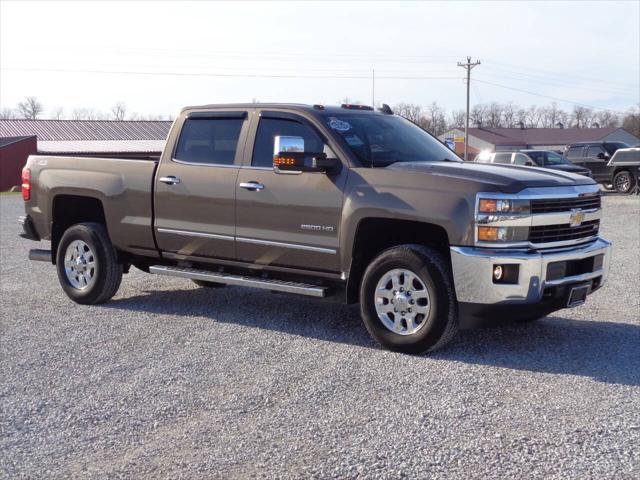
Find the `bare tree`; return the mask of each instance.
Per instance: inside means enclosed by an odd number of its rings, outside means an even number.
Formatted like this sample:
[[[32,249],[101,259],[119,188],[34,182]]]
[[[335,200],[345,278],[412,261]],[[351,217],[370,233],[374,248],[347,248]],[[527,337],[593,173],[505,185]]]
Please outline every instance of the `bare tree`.
[[[512,128],[516,126],[516,114],[517,108],[510,102],[503,106],[503,123],[506,128]]]
[[[532,105],[528,110],[528,123],[525,124],[529,128],[537,128],[540,126],[542,114],[542,109],[534,105]]]
[[[486,118],[487,126],[491,128],[498,128],[502,126],[503,106],[497,102],[492,102],[487,108],[486,114]]]
[[[445,116],[445,111],[434,101],[428,106],[426,110],[427,129],[431,134],[436,136],[440,135],[445,132],[447,128]]]
[[[63,118],[64,114],[63,108],[61,107],[57,107],[53,109],[51,113],[51,118],[58,120],[60,120]]]
[[[615,127],[619,126],[620,122],[618,115],[608,110],[604,110],[602,111],[596,112],[595,116],[596,120],[600,127],[604,128],[611,127]]]
[[[15,110],[14,110],[10,108],[2,108],[0,111],[0,119],[11,119],[16,118],[17,115]]]
[[[576,128],[586,128],[590,125],[593,112],[592,109],[577,105],[572,108],[573,110],[571,115],[572,125]]]
[[[111,113],[114,119],[114,120],[118,120],[121,121],[125,119],[127,108],[126,110],[126,105],[122,102],[117,102],[111,109]]]
[[[629,132],[637,137],[640,137],[640,103],[636,107],[629,109],[622,120],[622,128]]]
[[[481,126],[485,125],[485,118],[487,111],[486,105],[481,104],[477,104],[471,109],[470,114],[470,120],[473,124],[477,126]]]
[[[450,113],[450,117],[449,128],[463,128],[465,124],[466,112],[465,110],[455,110]]]
[[[73,110],[72,115],[72,120],[90,120],[88,121],[97,120],[103,120],[108,119],[106,115],[100,112],[90,108],[81,108]]]
[[[44,109],[42,104],[38,101],[36,97],[27,97],[24,101],[19,103],[17,108],[19,113],[23,118],[28,119],[37,119]]]
[[[416,104],[402,103],[393,106],[393,112],[413,122],[417,123],[423,115],[422,107]]]

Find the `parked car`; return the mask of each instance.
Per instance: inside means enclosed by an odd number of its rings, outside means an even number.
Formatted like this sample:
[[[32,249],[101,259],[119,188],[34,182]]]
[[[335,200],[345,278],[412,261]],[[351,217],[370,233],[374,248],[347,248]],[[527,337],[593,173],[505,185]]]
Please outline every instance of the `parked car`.
[[[631,193],[635,190],[639,194],[640,186],[640,147],[624,148],[617,149],[607,164],[607,169],[610,175],[610,182],[615,190],[621,193]]]
[[[333,107],[280,104],[240,104],[185,108],[172,126],[159,162],[31,155],[22,174],[26,215],[21,218],[25,238],[51,240],[51,250],[31,250],[30,258],[55,263],[62,288],[75,303],[98,304],[110,300],[131,265],[150,273],[190,279],[205,287],[236,285],[360,304],[361,317],[372,336],[387,348],[409,353],[433,350],[447,343],[466,319],[498,315],[522,321],[531,321],[559,309],[580,305],[606,281],[611,244],[599,236],[601,209],[599,189],[592,179],[550,170],[465,163],[428,133],[386,108],[376,111],[369,107],[345,105]],[[246,292],[237,292],[238,306],[251,301]]]
[[[614,165],[610,161],[618,149],[629,149],[629,146],[622,142],[602,142],[586,142],[571,144],[566,147],[565,152],[566,157],[574,164],[588,168],[592,172],[592,176],[597,182],[612,186],[621,193],[630,193],[635,186],[635,182],[637,175],[637,169],[629,168],[634,166],[640,165],[640,155],[637,151],[626,154],[625,165]],[[633,161],[629,158],[632,157]]]
[[[590,177],[591,173],[589,169],[575,165],[570,162],[563,156],[556,152],[545,150],[522,150],[518,152],[500,152],[492,153],[487,156],[482,156],[478,158],[477,162],[484,163],[511,164],[516,165],[542,167],[555,170],[584,175]]]

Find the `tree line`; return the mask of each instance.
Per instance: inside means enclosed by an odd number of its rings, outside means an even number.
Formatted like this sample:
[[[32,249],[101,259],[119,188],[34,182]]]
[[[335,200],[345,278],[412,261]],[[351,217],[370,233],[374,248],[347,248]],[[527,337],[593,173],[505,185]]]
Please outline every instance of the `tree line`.
[[[174,116],[168,115],[141,115],[134,112],[130,112],[124,102],[118,102],[112,106],[108,112],[105,112],[91,108],[78,108],[66,113],[62,107],[56,107],[51,110],[49,114],[45,116],[45,109],[42,103],[35,97],[28,97],[23,101],[18,103],[17,108],[2,108],[0,111],[0,119],[39,119],[43,118],[61,120],[61,119],[82,120],[145,120],[149,121],[166,120],[172,120]]]
[[[470,110],[469,119],[471,127],[498,128],[578,128],[621,127],[633,134],[640,137],[640,104],[624,113],[620,113],[609,110],[597,110],[590,108],[576,105],[569,111],[559,108],[555,102],[549,105],[539,106],[533,105],[527,108],[510,103],[493,102],[486,104],[476,104]],[[466,114],[465,110],[454,110],[449,113],[435,102],[425,107],[417,104],[401,103],[393,107],[394,112],[414,122],[434,135],[438,136],[453,128],[464,128]]]
[[[599,110],[577,105],[569,111],[559,108],[555,102],[548,105],[540,106],[533,105],[527,108],[516,105],[511,102],[507,103],[492,102],[487,104],[475,104],[470,111],[470,126],[490,128],[514,128],[522,126],[526,128],[578,128],[621,127],[640,138],[640,103],[623,114],[609,110]],[[453,110],[449,112],[435,102],[426,106],[410,103],[399,103],[393,107],[394,112],[410,120],[436,136],[440,135],[453,128],[464,128],[466,114],[464,110]],[[172,120],[173,116],[149,115],[145,116],[129,111],[124,102],[116,102],[108,113],[89,108],[74,109],[67,115],[61,107],[54,108],[46,118],[82,120]],[[27,97],[23,102],[19,102],[16,108],[3,108],[0,112],[0,119],[16,118],[33,119],[43,118],[45,111],[43,104],[35,97]],[[357,103],[345,99],[343,103]]]

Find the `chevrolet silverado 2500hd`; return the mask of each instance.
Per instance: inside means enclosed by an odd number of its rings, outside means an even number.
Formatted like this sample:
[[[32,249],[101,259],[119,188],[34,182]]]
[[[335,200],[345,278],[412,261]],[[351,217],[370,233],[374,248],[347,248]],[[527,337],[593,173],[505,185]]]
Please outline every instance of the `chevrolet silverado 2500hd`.
[[[33,240],[51,240],[51,250],[31,250],[31,259],[51,261],[56,266],[61,287],[72,300],[85,305],[106,302],[117,292],[122,276],[132,265],[149,273],[182,277],[205,287],[237,285],[359,303],[364,324],[374,338],[389,349],[413,353],[436,349],[452,338],[464,319],[501,314],[517,320],[534,320],[556,310],[583,304],[588,295],[602,286],[608,271],[610,244],[599,236],[601,200],[597,184],[586,176],[507,165],[464,163],[434,137],[390,110],[348,105],[335,107],[276,104],[236,104],[185,108],[174,123],[159,161],[41,156],[31,156],[23,172],[24,236]]]

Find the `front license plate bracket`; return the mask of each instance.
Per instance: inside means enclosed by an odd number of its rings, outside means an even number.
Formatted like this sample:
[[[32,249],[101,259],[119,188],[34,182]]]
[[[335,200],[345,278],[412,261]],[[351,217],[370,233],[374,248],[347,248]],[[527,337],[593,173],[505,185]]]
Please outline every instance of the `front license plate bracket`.
[[[582,284],[570,288],[567,301],[567,308],[571,308],[579,306],[585,303],[589,291],[590,285],[588,284]]]

